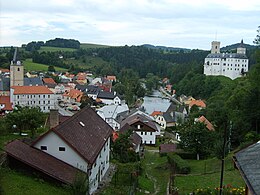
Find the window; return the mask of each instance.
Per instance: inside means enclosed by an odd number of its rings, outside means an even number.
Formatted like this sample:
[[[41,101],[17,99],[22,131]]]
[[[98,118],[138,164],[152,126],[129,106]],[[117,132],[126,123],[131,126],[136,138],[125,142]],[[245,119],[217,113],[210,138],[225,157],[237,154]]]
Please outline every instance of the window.
[[[45,98],[45,95],[43,95],[43,98]]]
[[[41,148],[40,146],[41,150],[47,150],[47,146],[41,146]]]
[[[50,95],[48,95],[48,98],[50,98]]]
[[[152,135],[152,132],[150,132],[150,135]]]
[[[150,141],[150,144],[152,144],[152,141]]]
[[[65,151],[65,147],[59,147],[59,151]]]
[[[20,68],[17,68],[17,71],[20,71]]]
[[[143,135],[143,132],[141,132],[141,135]]]

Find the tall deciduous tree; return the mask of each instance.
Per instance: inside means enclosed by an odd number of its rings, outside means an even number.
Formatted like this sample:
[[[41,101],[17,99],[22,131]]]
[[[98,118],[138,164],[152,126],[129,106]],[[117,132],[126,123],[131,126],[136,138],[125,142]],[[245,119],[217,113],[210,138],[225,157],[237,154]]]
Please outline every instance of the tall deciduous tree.
[[[209,154],[213,151],[215,139],[215,132],[213,131],[209,131],[206,127],[204,123],[194,123],[191,119],[190,121],[179,127],[177,131],[180,136],[181,141],[180,142],[180,146],[185,150],[193,153],[197,155],[197,160],[199,160],[201,155],[204,156]]]
[[[39,107],[23,107],[17,106],[12,113],[9,113],[6,117],[6,121],[10,129],[17,129],[20,133],[21,134],[23,130],[31,130],[31,136],[34,137],[36,132],[35,132],[37,128],[41,127],[43,125],[45,118],[45,116],[43,112],[42,113]]]

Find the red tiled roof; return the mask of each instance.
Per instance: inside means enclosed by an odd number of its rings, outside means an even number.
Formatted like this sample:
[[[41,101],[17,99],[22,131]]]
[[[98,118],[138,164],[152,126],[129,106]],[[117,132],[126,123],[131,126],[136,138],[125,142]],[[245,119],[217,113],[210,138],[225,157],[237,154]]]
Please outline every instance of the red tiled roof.
[[[177,147],[176,144],[161,144],[159,148],[160,153],[164,153],[175,152]]]
[[[70,165],[63,162],[48,154],[30,146],[19,140],[15,140],[7,144],[5,148],[6,153],[10,156],[36,169],[51,177],[55,178],[55,179],[67,184],[71,184],[74,182],[76,174],[79,170],[75,168]]]
[[[1,69],[0,67],[0,71],[3,72],[10,72],[10,70],[8,69]]]
[[[189,107],[193,107],[191,106],[195,105],[199,107],[205,108],[206,107],[206,103],[205,105],[204,101],[200,100],[192,100],[189,105]]]
[[[69,145],[82,157],[88,162],[93,165],[102,148],[107,141],[107,140],[112,134],[112,128],[98,115],[96,113],[91,107],[86,107],[72,116],[59,125],[50,130],[54,132]],[[47,133],[38,139],[35,143],[44,138]]]
[[[6,110],[10,111],[13,110],[12,105],[12,103],[10,101],[10,96],[0,96],[0,104],[4,104],[6,106],[1,110]]]
[[[152,116],[155,117],[153,116],[164,114],[160,111],[155,111],[150,115]]]
[[[202,116],[197,120],[200,122],[204,123],[208,129],[208,130],[213,131],[215,130],[213,124],[212,126],[212,122],[211,124],[204,116]]]
[[[70,89],[70,90],[64,93],[63,96],[67,96],[71,98],[77,100],[75,101],[80,102],[81,100],[82,95],[83,97],[83,92],[79,91],[81,90],[74,89]]]
[[[25,94],[53,94],[53,92],[51,90],[44,86],[12,86],[11,88],[15,89],[14,90],[14,95]]]
[[[42,79],[45,84],[57,84],[54,80],[53,78],[44,78]]]
[[[112,76],[107,76],[106,78],[111,81],[116,81],[116,76],[110,75]]]

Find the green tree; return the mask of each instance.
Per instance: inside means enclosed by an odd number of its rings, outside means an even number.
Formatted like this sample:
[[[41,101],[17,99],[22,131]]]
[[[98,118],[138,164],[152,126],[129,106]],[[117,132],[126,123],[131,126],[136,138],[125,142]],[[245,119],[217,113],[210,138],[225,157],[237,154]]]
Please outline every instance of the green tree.
[[[39,107],[30,107],[24,106],[26,107],[16,106],[13,112],[8,114],[6,117],[6,121],[9,128],[9,129],[18,130],[20,134],[25,130],[31,130],[31,136],[34,137],[36,133],[36,129],[42,126],[45,120],[45,116],[43,112],[42,113]]]
[[[133,146],[131,142],[131,136],[133,132],[130,129],[128,132],[119,134],[119,136],[112,145],[112,151],[113,157],[122,163],[133,162],[139,160],[139,156],[135,152],[133,149]]]
[[[81,109],[87,106],[89,107],[94,105],[95,103],[95,101],[90,97],[87,96],[89,95],[83,95],[80,102],[81,103],[80,107]]]
[[[55,68],[53,68],[55,67],[51,65],[49,66],[48,67],[48,72],[56,72]]]
[[[260,26],[258,26],[256,38],[255,37],[254,43],[259,46],[260,44]]]
[[[185,150],[193,153],[197,155],[197,160],[199,160],[201,156],[205,156],[204,157],[208,155],[212,152],[216,138],[215,139],[216,136],[214,131],[209,131],[206,127],[204,123],[195,123],[191,120],[180,126],[177,130],[177,132],[180,136],[181,141],[180,142],[180,146]]]

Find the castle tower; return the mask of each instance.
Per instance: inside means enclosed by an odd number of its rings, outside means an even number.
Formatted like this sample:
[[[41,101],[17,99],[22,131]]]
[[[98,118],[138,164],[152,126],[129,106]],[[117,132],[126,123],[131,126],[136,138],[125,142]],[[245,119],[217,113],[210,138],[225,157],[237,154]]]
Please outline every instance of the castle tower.
[[[218,41],[212,41],[211,46],[211,53],[220,53],[220,42]]]
[[[23,86],[24,84],[24,67],[21,62],[22,61],[19,61],[17,56],[18,50],[16,47],[13,59],[11,62],[10,69],[10,86]]]
[[[242,39],[240,44],[237,49],[237,53],[240,54],[246,54],[246,49],[243,42],[243,39]]]

